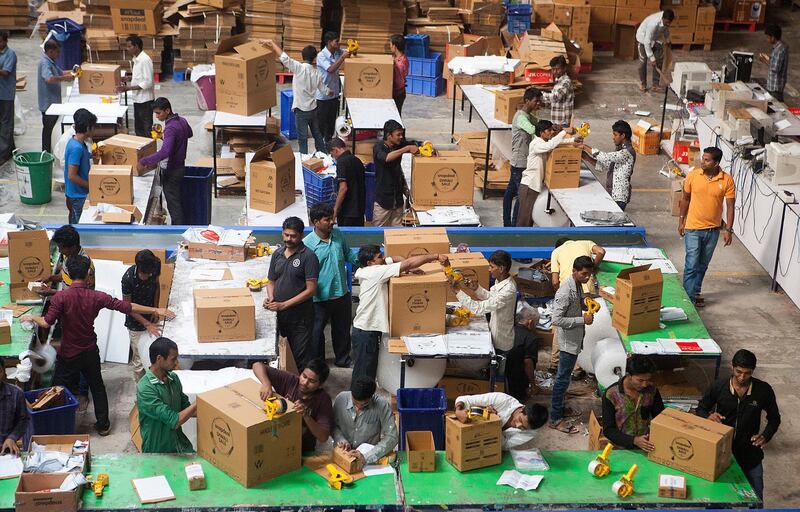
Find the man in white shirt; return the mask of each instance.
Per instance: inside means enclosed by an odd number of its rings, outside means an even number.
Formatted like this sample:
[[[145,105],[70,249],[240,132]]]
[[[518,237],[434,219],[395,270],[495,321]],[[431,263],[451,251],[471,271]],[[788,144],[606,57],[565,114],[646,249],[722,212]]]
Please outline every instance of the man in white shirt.
[[[388,280],[415,269],[426,263],[438,261],[445,266],[449,261],[446,255],[432,254],[415,256],[404,259],[398,258],[384,258],[379,246],[370,244],[361,247],[358,256],[360,266],[353,275],[359,282],[359,302],[351,333],[353,364],[352,381],[355,382],[361,378],[376,379],[378,356],[378,350],[382,334],[389,331],[388,306]]]
[[[132,74],[122,77],[123,84],[118,87],[118,92],[131,92],[134,109],[134,118],[135,134],[140,137],[150,137],[153,121],[154,82],[153,77],[154,73],[153,62],[149,55],[143,51],[143,41],[138,35],[131,35],[126,38],[126,50],[132,54]]]
[[[543,426],[548,420],[548,411],[544,406],[536,404],[524,405],[511,396],[500,392],[492,392],[483,394],[459,396],[455,402],[455,417],[463,423],[469,422],[469,410],[473,407],[488,408],[499,416],[504,431],[509,429],[528,430],[536,430]],[[508,448],[506,444],[504,435],[504,448]]]
[[[309,154],[308,145],[308,130],[310,129],[315,142],[315,150],[324,152],[326,148],[320,128],[317,107],[317,91],[328,97],[332,97],[334,93],[325,85],[325,78],[313,63],[317,53],[316,48],[310,45],[303,48],[302,53],[303,62],[301,63],[291,58],[272,40],[267,40],[262,42],[280,56],[280,61],[287,69],[293,73],[292,85],[293,97],[292,109],[294,113],[298,139],[299,153],[304,154]]]
[[[326,144],[333,138],[336,118],[338,114],[341,86],[339,71],[345,60],[350,56],[349,52],[340,49],[339,34],[329,31],[324,34],[323,41],[325,46],[318,54],[316,60],[317,68],[323,76],[326,86],[334,93],[330,97],[320,92],[316,94],[319,124],[324,140]]]
[[[663,92],[662,88],[658,86],[656,74],[660,72],[663,62],[663,45],[669,42],[669,27],[676,16],[670,8],[663,11],[657,12],[646,17],[639,26],[636,34],[639,62],[640,91],[644,93],[647,89],[647,65],[654,67],[652,92]]]

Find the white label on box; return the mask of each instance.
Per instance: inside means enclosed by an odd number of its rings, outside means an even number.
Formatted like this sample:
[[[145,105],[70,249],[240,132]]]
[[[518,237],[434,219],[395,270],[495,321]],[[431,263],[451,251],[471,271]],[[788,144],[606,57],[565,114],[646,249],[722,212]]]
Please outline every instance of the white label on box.
[[[191,480],[195,478],[204,478],[204,474],[201,463],[193,463],[189,464],[185,467],[185,471],[187,479]]]
[[[676,488],[683,488],[685,485],[685,477],[676,475],[671,475],[661,474],[659,480],[659,487]]]

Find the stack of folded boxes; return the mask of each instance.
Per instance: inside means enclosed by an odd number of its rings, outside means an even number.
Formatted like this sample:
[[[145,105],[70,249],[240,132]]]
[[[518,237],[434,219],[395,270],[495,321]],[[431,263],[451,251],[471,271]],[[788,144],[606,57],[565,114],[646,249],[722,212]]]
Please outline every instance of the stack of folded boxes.
[[[469,33],[479,35],[497,35],[502,24],[505,10],[503,3],[496,0],[456,0],[456,5],[459,9],[464,24],[469,27]]]
[[[697,0],[662,0],[661,9],[670,9],[675,13],[675,18],[671,24],[669,30],[671,41],[675,44],[692,44],[695,30],[697,10],[698,9]]]
[[[198,64],[212,64],[219,42],[223,39],[230,37],[238,19],[241,15],[241,6],[239,0],[201,0],[186,4],[181,3],[178,12],[178,30],[173,42],[174,62],[173,66],[175,71],[184,71]]]
[[[343,12],[341,34],[341,40],[354,39],[359,42],[359,52],[372,54],[389,53],[388,39],[391,34],[403,34],[406,17],[405,8],[394,0],[342,0]]]
[[[30,16],[30,7],[27,0],[0,0],[0,29],[7,30],[18,30],[25,29],[30,26],[32,19]]]
[[[712,43],[716,13],[716,8],[712,5],[702,5],[697,8],[696,22],[693,40],[694,44],[710,45]]]
[[[273,39],[277,44],[281,45],[283,38],[283,18],[282,11],[284,3],[283,0],[246,0],[245,5],[246,9],[244,20],[245,30],[252,38],[259,39]]]
[[[301,60],[302,49],[311,44],[319,51],[322,38],[322,12],[323,4],[322,0],[285,0],[283,6],[283,24],[284,28],[283,37],[283,49],[294,59]]]

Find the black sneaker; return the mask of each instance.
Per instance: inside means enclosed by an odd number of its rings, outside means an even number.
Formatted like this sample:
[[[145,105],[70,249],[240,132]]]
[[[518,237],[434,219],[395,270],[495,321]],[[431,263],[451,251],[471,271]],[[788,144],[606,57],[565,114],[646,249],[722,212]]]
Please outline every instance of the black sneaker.
[[[337,361],[334,363],[336,367],[341,368],[351,368],[352,366],[352,359],[348,357],[345,361]]]
[[[97,431],[100,436],[105,436],[109,435],[111,430],[111,426],[109,425],[103,428],[95,426]]]

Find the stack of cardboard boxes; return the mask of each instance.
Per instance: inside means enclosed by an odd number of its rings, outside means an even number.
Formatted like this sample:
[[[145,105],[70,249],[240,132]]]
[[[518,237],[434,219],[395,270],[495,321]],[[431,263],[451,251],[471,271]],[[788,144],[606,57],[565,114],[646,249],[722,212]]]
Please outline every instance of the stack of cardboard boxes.
[[[477,35],[484,35],[488,36],[497,35],[504,17],[504,7],[502,3],[492,0],[456,0],[456,5],[459,9],[463,23],[469,27],[469,33]]]
[[[765,18],[766,4],[766,0],[723,0],[719,3],[717,15],[719,19],[741,23],[753,22],[758,23],[763,23]]]
[[[283,49],[293,58],[302,61],[301,54],[302,50],[305,46],[312,45],[319,49],[322,38],[322,12],[323,4],[322,0],[285,0],[283,6],[283,23],[284,27],[283,40]]]
[[[18,30],[26,28],[30,25],[32,19],[30,15],[31,11],[27,0],[4,0],[0,6],[0,29],[5,30]]]
[[[359,42],[360,52],[369,53],[389,53],[388,37],[393,34],[403,34],[406,19],[404,7],[394,0],[342,0],[343,14],[341,32],[341,40],[354,39]]]
[[[178,32],[173,42],[174,60],[174,69],[178,71],[184,71],[198,64],[209,64],[214,62],[214,56],[218,52],[221,41],[229,37],[241,14],[241,8],[239,0],[232,2],[225,0],[203,0],[203,2],[181,3],[177,10],[178,22],[177,26]]]
[[[283,0],[245,0],[245,15],[244,20],[245,30],[252,38],[267,39],[273,39],[278,45],[282,45],[283,35],[283,15],[282,13],[284,4]]]
[[[463,43],[463,27],[460,25],[414,25],[406,23],[406,34],[425,34],[429,36],[429,49],[433,52],[445,53],[447,44],[459,44]]]

